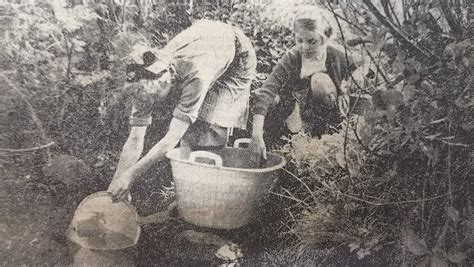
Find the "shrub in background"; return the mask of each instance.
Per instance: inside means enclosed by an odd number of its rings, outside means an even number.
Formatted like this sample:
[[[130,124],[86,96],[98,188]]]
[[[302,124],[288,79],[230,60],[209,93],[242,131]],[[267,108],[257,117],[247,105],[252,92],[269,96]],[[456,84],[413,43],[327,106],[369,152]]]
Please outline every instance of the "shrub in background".
[[[472,49],[467,45],[469,33],[462,20],[437,27],[430,18],[438,10],[441,17],[449,15],[443,5],[427,7],[425,2],[413,1],[413,7],[419,8],[419,12],[410,13],[400,33],[412,43],[392,37],[393,31],[386,31],[385,36],[393,41],[377,46],[377,35],[366,36],[376,45],[364,45],[361,49],[376,66],[376,71],[384,74],[387,82],[376,83],[364,81],[362,85],[365,92],[371,92],[375,109],[366,111],[364,119],[356,117],[349,123],[345,122],[340,132],[317,140],[305,135],[294,135],[283,149],[293,166],[294,184],[285,189],[283,196],[293,200],[295,204],[290,210],[294,219],[290,233],[298,236],[300,242],[308,246],[331,243],[344,244],[361,259],[379,249],[380,245],[395,242],[398,248],[399,262],[426,264],[469,264],[468,258],[472,253],[472,231],[473,219],[470,183],[472,172],[472,102],[470,90],[472,83]],[[361,7],[370,6],[370,1],[362,1]],[[368,11],[384,18],[389,20],[379,12]],[[419,30],[406,35],[409,28]],[[383,60],[372,60],[374,55],[378,55]],[[441,27],[449,29],[444,34],[440,32]],[[443,19],[438,18],[437,23],[442,24]]]

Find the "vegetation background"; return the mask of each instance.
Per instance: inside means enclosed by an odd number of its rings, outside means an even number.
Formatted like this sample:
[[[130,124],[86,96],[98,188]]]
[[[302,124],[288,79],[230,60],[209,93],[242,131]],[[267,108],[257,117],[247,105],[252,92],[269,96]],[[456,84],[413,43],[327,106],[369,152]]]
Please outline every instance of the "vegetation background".
[[[0,230],[10,234],[0,239],[6,250],[16,255],[0,259],[13,263],[51,262],[60,258],[44,251],[45,239],[59,240],[55,252],[60,255],[61,233],[50,234],[47,224],[63,227],[75,202],[89,193],[104,189],[112,177],[121,147],[127,137],[129,112],[128,95],[123,89],[126,58],[136,43],[144,41],[159,48],[197,19],[208,18],[237,25],[250,37],[257,51],[258,67],[253,89],[260,86],[284,51],[294,44],[290,26],[292,14],[301,4],[319,4],[330,14],[337,29],[336,42],[350,55],[366,63],[363,72],[357,73],[343,85],[350,89],[355,104],[350,110],[340,132],[317,139],[302,133],[287,138],[287,144],[280,148],[289,161],[286,175],[272,193],[278,218],[272,217],[263,233],[274,237],[272,244],[278,243],[278,252],[270,251],[266,260],[275,263],[303,259],[303,254],[288,252],[288,258],[280,250],[341,248],[361,261],[389,247],[387,256],[394,263],[429,265],[471,265],[473,256],[474,222],[472,195],[473,137],[472,63],[472,4],[461,0],[430,0],[276,1],[192,1],[184,3],[168,1],[3,1],[0,11],[2,24],[1,117],[0,151],[2,212],[8,220],[0,225]],[[164,134],[163,126],[170,117],[169,107],[158,107],[151,135],[146,135],[148,148]],[[150,196],[137,199],[141,212],[148,213],[157,208],[156,200]],[[154,189],[165,201],[173,192]],[[49,206],[57,206],[59,216],[53,216]],[[35,218],[36,222],[31,224],[18,218]],[[166,166],[161,166],[166,177]]]

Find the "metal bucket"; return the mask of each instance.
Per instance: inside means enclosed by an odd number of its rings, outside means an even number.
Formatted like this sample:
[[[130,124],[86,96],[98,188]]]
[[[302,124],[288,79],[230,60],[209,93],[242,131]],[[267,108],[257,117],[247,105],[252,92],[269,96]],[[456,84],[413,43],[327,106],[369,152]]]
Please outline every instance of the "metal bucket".
[[[185,221],[200,226],[223,229],[233,229],[241,227],[247,224],[256,216],[257,208],[263,197],[269,190],[280,169],[286,164],[283,157],[274,153],[267,153],[268,160],[263,168],[254,168],[250,160],[251,152],[246,149],[236,147],[242,140],[238,140],[233,147],[227,147],[214,152],[202,151],[193,151],[188,159],[181,159],[179,148],[169,151],[166,156],[170,159],[176,189],[179,211]],[[207,163],[197,162],[204,159]]]

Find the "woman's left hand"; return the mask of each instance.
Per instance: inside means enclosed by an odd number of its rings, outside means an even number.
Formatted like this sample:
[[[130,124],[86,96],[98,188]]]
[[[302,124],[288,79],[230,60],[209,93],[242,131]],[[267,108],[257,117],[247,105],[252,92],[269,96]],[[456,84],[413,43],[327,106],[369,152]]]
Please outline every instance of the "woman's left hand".
[[[109,187],[107,191],[111,192],[113,197],[114,201],[121,201],[126,199],[129,192],[130,187],[133,181],[133,176],[132,172],[128,171],[123,172],[120,176],[114,178]]]

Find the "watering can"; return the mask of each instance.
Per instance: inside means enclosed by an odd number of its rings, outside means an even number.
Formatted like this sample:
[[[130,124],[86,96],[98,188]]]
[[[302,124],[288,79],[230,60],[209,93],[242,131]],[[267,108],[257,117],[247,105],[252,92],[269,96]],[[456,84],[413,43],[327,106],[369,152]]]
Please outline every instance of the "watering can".
[[[145,217],[140,217],[131,203],[128,201],[113,202],[112,193],[103,191],[92,194],[87,197],[80,203],[66,232],[68,239],[84,248],[95,250],[115,250],[124,249],[136,245],[140,236],[141,225],[155,223],[161,223],[171,218],[168,216],[173,207],[173,203],[168,210]]]
[[[73,266],[95,265],[99,266],[108,265],[133,265],[133,257],[127,252],[123,250],[137,244],[140,234],[141,225],[157,223],[162,223],[173,218],[171,215],[177,206],[176,202],[171,203],[167,210],[143,217],[138,216],[136,211],[129,201],[113,202],[111,193],[105,191],[92,194],[87,197],[81,202],[76,210],[72,221],[67,229],[66,236],[73,242],[77,244],[81,247],[74,253],[74,262]],[[240,248],[235,244],[225,240],[213,234],[196,232],[191,230],[182,232],[180,236],[194,243],[217,245],[218,249],[215,254],[218,258],[226,260],[234,260],[242,256]]]

